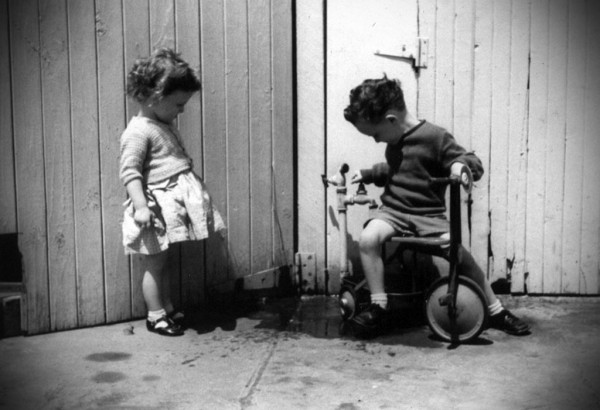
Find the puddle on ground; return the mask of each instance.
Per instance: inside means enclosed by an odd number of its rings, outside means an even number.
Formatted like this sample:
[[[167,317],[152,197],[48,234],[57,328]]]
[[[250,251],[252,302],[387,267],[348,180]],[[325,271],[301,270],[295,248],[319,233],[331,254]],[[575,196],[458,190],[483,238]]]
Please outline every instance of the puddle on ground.
[[[356,339],[350,325],[342,319],[339,304],[337,297],[316,296],[316,297],[303,298],[299,302],[295,313],[289,321],[287,330],[291,332],[303,333],[314,337],[327,339],[344,338]],[[445,344],[433,339],[420,310],[416,307],[412,309],[399,309],[393,312],[393,328],[385,334],[379,336],[374,340],[383,344],[398,344],[417,347],[439,348]]]
[[[85,357],[86,360],[97,362],[105,362],[120,361],[129,359],[132,355],[128,353],[118,352],[105,352],[101,353],[97,353],[91,354]]]
[[[315,337],[324,338],[338,338],[347,334],[348,329],[341,316],[338,299],[333,297],[312,297],[308,298],[304,298],[298,303],[298,307],[288,324],[288,330],[294,332],[305,333]]]

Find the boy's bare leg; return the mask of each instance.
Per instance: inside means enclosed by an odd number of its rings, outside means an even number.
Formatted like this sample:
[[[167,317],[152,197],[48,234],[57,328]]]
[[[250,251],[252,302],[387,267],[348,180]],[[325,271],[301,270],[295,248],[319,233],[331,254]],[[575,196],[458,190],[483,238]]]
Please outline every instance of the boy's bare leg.
[[[483,291],[486,297],[488,305],[492,305],[498,300],[492,289],[490,284],[485,275],[468,250],[461,246],[458,253],[458,269],[461,275],[463,275],[474,281]],[[433,260],[441,276],[447,276],[449,272],[449,262],[441,257],[434,257]]]
[[[371,294],[376,294],[385,293],[384,276],[384,264],[382,258],[382,245],[391,237],[396,234],[395,229],[386,222],[378,219],[373,219],[366,226],[360,236],[359,242],[360,256],[364,272]]]

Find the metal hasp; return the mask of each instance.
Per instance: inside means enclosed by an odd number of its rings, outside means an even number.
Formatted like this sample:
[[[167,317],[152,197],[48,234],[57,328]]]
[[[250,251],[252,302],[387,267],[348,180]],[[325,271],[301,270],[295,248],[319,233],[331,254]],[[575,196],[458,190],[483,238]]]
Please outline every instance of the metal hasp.
[[[429,39],[426,37],[418,37],[412,45],[408,44],[402,44],[399,52],[394,50],[377,50],[374,55],[385,57],[397,58],[411,62],[414,70],[417,71],[421,68],[427,68],[428,62],[428,57]]]

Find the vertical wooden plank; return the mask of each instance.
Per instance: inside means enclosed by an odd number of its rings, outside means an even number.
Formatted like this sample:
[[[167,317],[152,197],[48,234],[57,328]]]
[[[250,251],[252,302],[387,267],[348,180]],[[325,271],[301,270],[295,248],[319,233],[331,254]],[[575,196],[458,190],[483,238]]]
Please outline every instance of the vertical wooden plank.
[[[42,118],[44,141],[44,150],[47,202],[48,252],[50,310],[51,331],[77,327],[77,306],[75,260],[75,244],[73,216],[73,190],[70,115],[70,100],[68,84],[68,76],[67,19],[65,2],[56,2],[51,5],[46,1],[39,1],[40,30],[42,65]]]
[[[472,0],[455,0],[454,48],[453,101],[454,112],[453,117],[453,133],[459,144],[467,150],[471,150],[472,124],[473,82],[474,34],[473,30],[474,24],[474,5]],[[470,241],[470,231],[468,221],[468,197],[464,194],[461,202],[462,230],[462,242],[469,249]]]
[[[249,119],[250,105],[249,96],[249,62],[248,7],[245,0],[238,0],[225,3],[225,38],[226,99],[227,113],[226,117],[228,180],[229,185],[227,214],[229,223],[229,253],[230,263],[236,278],[251,274],[251,219],[253,212],[250,201],[251,195],[252,177],[250,159],[250,126]],[[262,185],[268,182],[262,179]],[[266,249],[262,249],[263,256]],[[268,55],[263,56],[267,60]],[[269,163],[268,158],[264,161]]]
[[[455,62],[454,58],[455,44],[455,24],[456,20],[455,9],[455,0],[447,0],[445,1],[438,1],[437,6],[436,18],[438,22],[436,32],[436,59],[437,59],[435,71],[436,79],[436,97],[435,116],[433,120],[436,124],[447,129],[450,133],[454,132],[454,78]]]
[[[77,323],[77,313],[73,210],[73,190],[70,115],[70,101],[68,83],[68,62],[66,1],[49,3],[43,0],[39,4],[40,30],[41,47],[42,121],[43,126],[47,217],[49,285],[51,330],[58,330],[75,327]]]
[[[275,266],[293,265],[294,237],[294,123],[293,112],[295,102],[293,96],[293,39],[292,0],[272,1],[272,79],[273,87],[272,102],[273,174],[273,200],[274,218],[273,247]]]
[[[585,125],[583,182],[582,187],[583,196],[581,244],[581,265],[580,294],[600,294],[600,210],[600,184],[598,184],[598,175],[600,175],[600,138],[597,133],[600,126],[600,118],[598,114],[600,105],[600,81],[598,77],[600,70],[600,50],[597,44],[600,33],[597,22],[600,17],[600,3],[591,1],[586,3],[587,9],[587,39],[586,43],[587,47],[585,110]]]
[[[203,107],[204,179],[211,193],[214,203],[227,220],[227,165],[226,116],[225,95],[224,12],[222,3],[209,0],[203,0],[200,4],[200,18],[202,61],[202,73],[204,86],[202,96]],[[225,242],[217,237],[207,239],[206,248],[206,266],[207,284],[214,285],[225,282],[229,274],[227,265],[228,261],[227,250],[224,246]]]
[[[548,71],[549,46],[548,39],[549,5],[547,0],[533,0],[531,14],[531,41],[530,104],[527,179],[526,254],[528,277],[526,284],[528,292],[539,293],[543,292],[543,257],[544,239],[543,235],[544,215],[545,153],[546,146],[545,139],[547,132]]]
[[[96,34],[98,67],[99,141],[100,154],[101,191],[106,299],[106,315],[108,323],[131,318],[131,282],[128,259],[124,254],[122,243],[121,225],[123,213],[123,203],[127,195],[118,177],[120,148],[119,138],[126,125],[125,109],[124,66],[123,11],[119,0],[96,2]]]
[[[543,268],[543,294],[555,294],[560,292],[561,286],[562,237],[563,193],[565,150],[566,102],[567,93],[566,86],[567,72],[568,2],[564,0],[549,0],[549,36],[548,69],[548,85],[547,114],[548,122],[545,140],[545,183]]]
[[[175,48],[174,11],[174,0],[149,0],[150,19],[151,41],[151,50],[163,47]]]
[[[585,128],[586,61],[586,17],[585,0],[569,1],[568,24],[567,67],[566,94],[566,131],[564,173],[563,217],[562,246],[562,270],[561,289],[562,293],[573,294],[578,293],[580,289],[582,209],[583,189],[583,168]]]
[[[258,272],[273,266],[272,251],[273,244],[271,172],[272,162],[271,85],[271,54],[270,41],[271,37],[270,4],[269,0],[248,1],[249,63],[250,152],[251,242],[251,272]]]
[[[477,183],[472,195],[473,202],[472,207],[472,213],[471,252],[479,265],[486,272],[488,263],[489,227],[489,183],[490,171],[489,167],[490,145],[491,102],[492,86],[492,58],[493,46],[492,42],[493,34],[493,2],[489,0],[475,2],[475,42],[473,88],[473,121],[471,147],[482,162],[484,167],[484,176]]]
[[[473,0],[455,0],[454,49],[454,74],[453,72],[454,95],[453,104],[454,108],[453,123],[453,131],[459,141],[466,149],[470,149],[472,132],[472,122],[473,68],[474,48],[475,6]]]
[[[124,49],[125,57],[125,68],[127,73],[134,63],[136,59],[145,57],[150,54],[150,33],[149,20],[150,22],[148,0],[130,0],[123,2]],[[128,121],[139,112],[139,104],[131,99],[127,98],[126,103],[126,108],[127,112],[126,117]]]
[[[98,102],[95,31],[94,29],[95,11],[92,3],[75,0],[69,0],[67,5],[69,28],[69,61],[71,104],[71,138],[73,154],[73,185],[77,283],[78,321],[79,326],[88,326],[103,323],[105,319],[102,252],[102,239],[100,197],[100,170],[98,144]]]
[[[530,33],[530,3],[519,0],[512,0],[511,32],[510,83],[510,93],[508,155],[508,185],[507,224],[508,240],[506,253],[507,263],[507,276],[511,284],[511,291],[521,293],[525,291],[525,230],[527,145],[529,96],[529,42],[523,39],[529,39]]]
[[[12,111],[11,96],[12,92],[10,67],[11,55],[9,43],[9,31],[8,0],[0,0],[0,191],[2,194],[0,197],[0,234],[7,233],[15,233],[17,229],[15,180],[14,166],[15,168],[13,142]]]
[[[492,67],[491,122],[489,165],[489,204],[490,234],[489,245],[491,252],[489,259],[488,277],[491,283],[506,277],[507,212],[507,176],[509,135],[508,128],[509,122],[510,86],[510,67],[508,63],[510,58],[511,26],[511,3],[505,1],[499,2],[495,1],[493,9],[492,54]]]
[[[418,3],[418,36],[427,38],[429,42],[429,50],[427,67],[420,70],[417,78],[418,88],[417,93],[418,97],[417,106],[417,115],[419,119],[425,119],[433,122],[435,118],[435,95],[436,97],[435,75],[437,62],[436,53],[437,46],[436,39],[436,29],[437,25],[436,14],[436,0],[420,0]]]
[[[298,173],[297,184],[298,206],[297,212],[298,252],[315,254],[317,271],[315,276],[322,278],[318,281],[325,284],[326,256],[325,228],[326,224],[326,197],[325,190],[320,180],[320,175],[328,173],[325,156],[325,74],[324,13],[322,0],[295,1],[296,13],[296,30],[297,110],[297,165]],[[317,283],[301,283],[302,290],[314,290]]]
[[[200,59],[200,48],[199,5],[197,1],[191,0],[175,1],[175,30],[176,48],[194,69],[199,69]],[[181,269],[182,303],[184,307],[193,307],[203,300],[204,270],[204,242],[190,242],[181,245]],[[192,159],[194,166],[194,171],[201,174],[203,161],[202,154],[202,139],[201,128],[202,122],[201,91],[192,97],[186,106],[185,111],[178,119],[178,124],[186,150]]]
[[[150,52],[150,42],[149,11],[148,0],[123,1],[124,50],[125,74],[126,76],[136,59],[146,57]],[[130,258],[131,282],[131,303],[132,317],[143,317],[146,312],[146,308],[142,290],[142,286],[143,272],[140,261],[141,256],[133,254]],[[139,107],[138,103],[130,98],[126,98],[126,114],[127,122],[138,113]]]
[[[28,332],[34,334],[50,330],[50,314],[49,309],[46,210],[46,194],[44,180],[44,159],[42,131],[41,80],[38,6],[36,0],[10,1],[9,6],[11,62],[11,74],[14,88],[12,93],[14,128],[15,164],[18,211],[17,218],[17,228],[19,232],[19,246],[23,256],[23,265],[24,279],[27,290]]]

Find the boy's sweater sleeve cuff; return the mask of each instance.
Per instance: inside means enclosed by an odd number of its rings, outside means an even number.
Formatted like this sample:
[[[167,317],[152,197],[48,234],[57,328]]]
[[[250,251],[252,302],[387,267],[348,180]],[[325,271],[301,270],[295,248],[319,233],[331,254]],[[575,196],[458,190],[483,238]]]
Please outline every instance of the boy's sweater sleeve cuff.
[[[362,178],[362,182],[366,183],[364,184],[369,184],[374,182],[374,176],[373,178],[374,173],[372,169],[368,168],[369,169],[361,169],[360,171]]]

